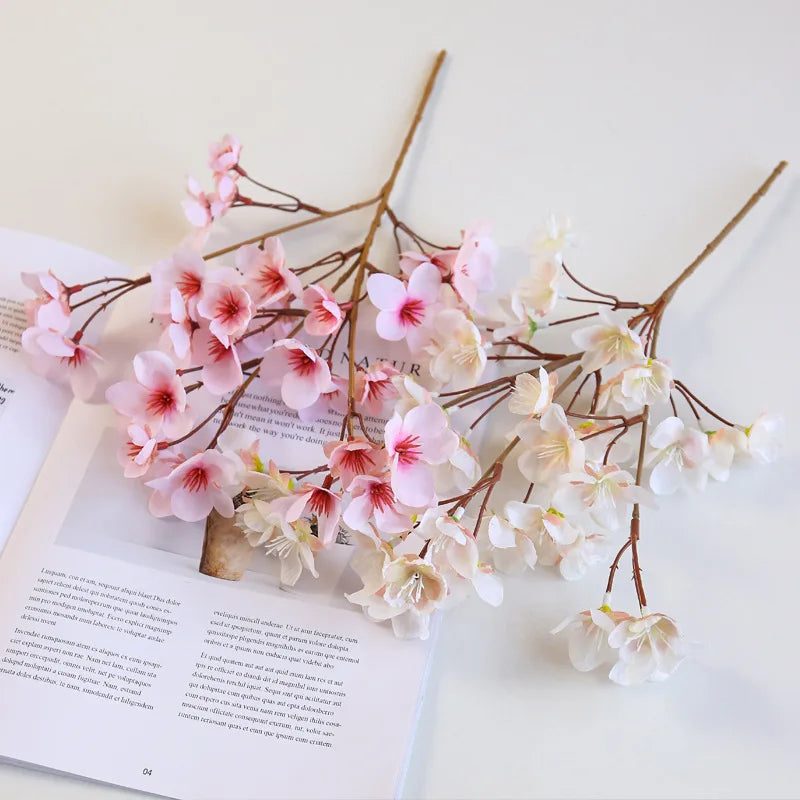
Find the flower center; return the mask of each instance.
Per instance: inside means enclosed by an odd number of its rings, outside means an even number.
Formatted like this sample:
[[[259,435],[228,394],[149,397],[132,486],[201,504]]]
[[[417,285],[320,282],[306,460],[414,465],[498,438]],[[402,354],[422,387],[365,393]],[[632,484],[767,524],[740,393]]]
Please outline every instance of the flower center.
[[[399,466],[409,466],[419,461],[422,455],[422,448],[419,442],[419,437],[415,435],[408,435],[395,444],[394,448],[394,452],[397,457]]]
[[[286,286],[284,279],[279,270],[272,267],[264,267],[258,272],[257,283],[262,289],[265,296],[269,298],[279,294],[285,290]]]
[[[175,405],[175,398],[171,391],[164,389],[156,389],[149,393],[146,409],[149,415],[158,416],[165,415],[174,409]]]
[[[398,313],[401,323],[407,327],[415,327],[420,325],[424,316],[425,309],[425,305],[422,300],[414,298],[407,298],[400,308]]]
[[[382,512],[393,507],[395,502],[395,497],[390,485],[387,483],[382,482],[372,484],[369,490],[370,500],[375,510]]]
[[[183,487],[190,492],[197,493],[207,490],[209,483],[209,479],[207,471],[203,466],[196,466],[187,472],[183,480]]]
[[[302,376],[310,376],[315,370],[316,364],[316,360],[307,354],[302,350],[299,349],[289,350],[288,360],[289,366],[292,371],[297,373]]]
[[[360,449],[346,450],[341,457],[341,463],[344,468],[357,474],[364,474],[374,463],[370,451],[366,449],[358,448]]]
[[[216,306],[216,317],[225,322],[230,322],[235,319],[241,312],[241,307],[238,301],[232,291],[228,290],[223,297],[221,297]]]
[[[312,513],[318,516],[330,514],[333,510],[334,504],[333,496],[328,492],[322,489],[318,489],[313,492],[309,502],[309,508]]]
[[[175,284],[184,299],[190,298],[199,293],[202,287],[202,283],[199,276],[188,271],[184,271],[180,275]]]

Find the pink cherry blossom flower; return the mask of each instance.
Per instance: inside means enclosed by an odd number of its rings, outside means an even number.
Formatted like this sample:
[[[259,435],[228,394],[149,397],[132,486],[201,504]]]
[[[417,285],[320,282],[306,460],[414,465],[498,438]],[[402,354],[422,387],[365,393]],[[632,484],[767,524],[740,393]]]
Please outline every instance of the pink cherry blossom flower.
[[[459,436],[449,429],[447,416],[439,405],[431,404],[411,409],[403,418],[396,412],[387,424],[385,431],[385,444],[391,467],[391,483],[395,496],[403,503],[416,507],[424,506],[432,502],[435,496],[434,476],[430,466],[445,462],[458,445]]]
[[[311,336],[327,336],[336,332],[344,321],[344,312],[328,289],[321,285],[313,284],[307,287],[303,293],[302,298],[303,305],[310,311],[304,320],[304,329]]]
[[[215,176],[215,192],[208,197],[210,212],[213,219],[216,219],[224,215],[228,211],[239,196],[235,175],[222,174]]]
[[[651,488],[656,495],[672,494],[680,488],[688,486],[699,489],[705,488],[708,475],[707,462],[709,447],[707,436],[696,427],[688,426],[679,418],[673,416],[665,419],[656,427],[648,440],[652,450],[647,456],[645,461],[648,465],[655,463],[649,481]]]
[[[243,375],[240,358],[236,346],[232,344],[226,347],[217,336],[212,334],[208,326],[203,325],[195,332],[192,342],[192,357],[193,363],[204,366],[199,376],[204,388],[212,394],[219,397],[237,388],[243,382]]]
[[[270,237],[263,242],[263,249],[255,245],[249,245],[239,248],[236,253],[236,265],[245,278],[247,290],[257,307],[263,307],[289,296],[301,297],[303,293],[302,285],[298,277],[287,267],[284,249],[278,237]]]
[[[342,414],[347,412],[349,382],[348,378],[333,374],[331,378],[331,387],[329,391],[321,393],[315,402],[303,409],[297,409],[297,414],[303,422],[314,422],[332,411]],[[354,393],[357,397],[361,391],[364,372],[356,372]]]
[[[304,483],[288,496],[278,498],[270,503],[272,509],[282,515],[287,522],[294,523],[305,514],[313,515],[317,521],[317,530],[320,542],[323,547],[327,547],[335,541],[341,516],[341,494],[326,488],[308,483]]]
[[[179,363],[185,361],[190,353],[192,342],[193,325],[186,308],[186,302],[177,288],[173,288],[170,293],[170,320],[166,330],[168,341]]]
[[[138,478],[147,473],[159,455],[159,443],[161,439],[153,435],[149,427],[133,423],[127,426],[127,439],[118,450],[118,461],[124,468],[124,476],[130,478]]]
[[[52,380],[69,384],[75,396],[83,400],[88,400],[94,392],[97,384],[97,375],[95,363],[102,360],[98,352],[92,347],[69,338],[57,331],[36,327],[25,329],[21,338],[22,347],[31,357],[31,368],[36,372]]]
[[[376,320],[376,330],[382,338],[391,341],[397,341],[406,338],[412,351],[418,350],[426,340],[425,328],[428,322],[431,307],[438,299],[441,286],[441,277],[438,269],[428,262],[418,266],[411,275],[407,285],[397,278],[382,273],[370,275],[367,281],[367,289],[370,300],[379,311]]]
[[[374,416],[381,416],[387,402],[399,394],[393,380],[401,374],[390,362],[380,361],[373,364],[367,372],[363,374],[363,382],[357,395],[357,401],[367,414]]]
[[[355,477],[367,475],[377,475],[386,465],[386,452],[363,437],[356,437],[343,441],[335,441],[329,442],[322,448],[328,460],[330,474],[334,477],[339,477],[343,488],[347,491]]]
[[[24,284],[36,293],[36,298],[25,301],[24,305],[30,326],[43,328],[65,333],[69,326],[70,313],[68,288],[51,272],[53,271],[32,273],[22,272],[21,277]]]
[[[472,308],[481,310],[480,295],[494,289],[494,268],[499,249],[490,236],[490,226],[485,222],[478,222],[468,227],[463,233],[462,243],[453,266],[452,284],[461,298]]]
[[[186,188],[190,198],[182,201],[182,206],[186,217],[190,224],[198,228],[206,228],[211,224],[213,217],[211,209],[211,199],[205,193],[197,180],[190,176],[187,179],[187,184]]]
[[[599,609],[587,610],[567,618],[551,631],[552,635],[566,630],[569,634],[568,649],[570,662],[578,671],[587,672],[614,659],[614,652],[608,643],[608,636],[618,624],[633,619],[627,613],[612,610],[605,605]]]
[[[163,430],[168,437],[178,437],[187,432],[190,426],[190,419],[186,413],[187,405],[186,394],[174,364],[167,355],[159,351],[146,351],[136,355],[133,364],[137,382],[123,381],[110,386],[106,393],[106,398],[119,414],[141,425],[148,425],[154,433]]]
[[[396,499],[388,476],[361,475],[354,478],[349,485],[349,492],[351,499],[343,514],[343,522],[350,528],[366,533],[370,531],[369,520],[374,519],[378,533],[389,536],[399,534],[411,529],[413,512],[410,508],[400,503]]]
[[[575,435],[574,431],[567,421],[564,411],[558,404],[551,404],[539,419],[521,423],[518,427],[518,435],[527,449],[519,456],[518,465],[521,472],[529,481],[540,483],[552,482],[568,471],[574,473],[582,470],[585,457],[585,446]]]
[[[304,409],[315,404],[321,394],[333,391],[334,387],[327,362],[316,352],[295,339],[284,339],[276,342],[266,351],[261,365],[260,374],[261,379],[265,384],[275,386],[280,384],[282,398],[286,405],[295,410]]]
[[[443,281],[450,277],[459,251],[452,249],[434,252],[429,255],[412,251],[400,253],[400,257],[399,266],[402,273],[407,276],[410,276],[419,264],[429,263],[433,264],[439,271]]]
[[[223,173],[235,169],[238,165],[242,147],[238,139],[230,134],[226,134],[220,142],[213,142],[209,148],[209,157],[208,162],[209,166],[215,174]]]
[[[172,315],[172,290],[177,289],[185,303],[189,316],[194,318],[196,305],[201,295],[207,273],[206,263],[196,250],[188,246],[182,246],[168,259],[159,262],[151,269],[151,278],[154,290],[153,312],[162,315]]]
[[[205,282],[197,307],[198,314],[210,321],[209,330],[225,347],[229,347],[233,341],[246,331],[253,313],[253,303],[246,289],[235,282],[235,271],[219,270]]]
[[[146,485],[154,489],[159,501],[151,504],[151,509],[159,512],[155,516],[165,516],[171,513],[178,518],[190,522],[198,521],[207,517],[214,508],[223,516],[230,517],[234,514],[232,495],[237,491],[235,481],[236,465],[232,460],[216,450],[206,450],[197,453],[175,467],[168,475],[149,481]]]
[[[662,681],[674,673],[687,654],[687,646],[678,626],[672,618],[660,613],[650,613],[644,607],[640,618],[627,617],[618,623],[608,636],[608,645],[618,650],[619,661],[613,667],[609,675],[611,680],[622,685],[636,685],[648,681]]]
[[[601,323],[576,330],[572,335],[573,343],[584,351],[581,361],[581,366],[585,372],[592,372],[608,365],[625,366],[644,360],[644,353],[640,337],[636,332],[630,330],[626,324],[614,322],[604,310],[600,312]]]

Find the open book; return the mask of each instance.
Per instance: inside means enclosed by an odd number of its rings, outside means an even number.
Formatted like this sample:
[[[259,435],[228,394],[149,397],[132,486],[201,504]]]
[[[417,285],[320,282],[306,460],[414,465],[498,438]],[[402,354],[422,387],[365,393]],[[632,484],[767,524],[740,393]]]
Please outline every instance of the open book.
[[[0,758],[176,798],[391,797],[399,792],[430,654],[430,642],[397,641],[388,627],[370,622],[343,597],[361,584],[347,566],[351,549],[342,543],[318,560],[319,580],[305,575],[290,592],[280,588],[277,562],[259,554],[240,583],[200,575],[197,569],[203,538],[203,524],[152,518],[141,484],[125,479],[115,457],[120,438],[111,408],[70,401],[68,393],[29,372],[17,343],[25,322],[19,272],[52,269],[68,280],[85,281],[122,270],[104,258],[36,237],[0,230],[0,442],[4,455],[0,468],[0,546],[11,533],[0,562]],[[282,467],[307,463],[319,437],[265,397],[251,395],[242,412],[267,448],[281,454]]]

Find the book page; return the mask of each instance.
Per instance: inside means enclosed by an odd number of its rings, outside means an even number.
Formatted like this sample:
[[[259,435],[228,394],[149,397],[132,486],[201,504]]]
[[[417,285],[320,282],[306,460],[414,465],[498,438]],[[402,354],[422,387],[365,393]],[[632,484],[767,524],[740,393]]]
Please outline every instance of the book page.
[[[9,535],[42,464],[71,400],[70,392],[32,373],[25,362],[20,343],[20,336],[28,325],[23,302],[33,295],[20,279],[20,271],[35,272],[52,269],[63,280],[76,282],[89,280],[106,275],[123,275],[126,270],[108,259],[59,242],[15,231],[0,229],[0,445],[5,456],[0,462],[0,552]]]
[[[114,456],[120,439],[112,409],[73,404],[0,564],[0,757],[177,798],[392,797],[399,791],[429,660],[431,641],[399,641],[388,624],[374,624],[343,596],[362,585],[347,565],[354,548],[339,543],[318,556],[319,580],[305,573],[291,590],[280,587],[278,562],[258,550],[242,581],[224,581],[198,573],[205,525],[149,516],[146,487],[124,478]],[[323,463],[321,441],[339,437],[336,415],[309,426],[258,390],[247,397],[234,422],[263,435],[262,452],[285,468]],[[382,422],[368,421],[377,436]]]

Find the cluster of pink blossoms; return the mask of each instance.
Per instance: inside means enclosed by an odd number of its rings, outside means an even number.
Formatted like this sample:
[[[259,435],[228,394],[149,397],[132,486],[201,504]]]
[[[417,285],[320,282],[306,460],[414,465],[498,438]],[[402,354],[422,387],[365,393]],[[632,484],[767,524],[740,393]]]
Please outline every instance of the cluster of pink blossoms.
[[[391,213],[396,238],[409,234],[416,250],[398,250],[398,261],[381,270],[367,260],[366,244],[301,267],[292,265],[278,237],[233,248],[227,265],[201,255],[196,238],[135,282],[123,279],[97,296],[106,304],[140,285],[153,284],[153,316],[162,328],[158,343],[134,358],[132,379],[115,383],[105,392],[127,432],[119,456],[126,475],[148,485],[152,514],[199,522],[213,512],[233,518],[248,542],[279,560],[281,582],[292,586],[305,571],[317,576],[317,561],[345,529],[357,547],[351,562],[364,587],[347,597],[375,621],[389,620],[398,637],[427,637],[432,613],[471,592],[495,606],[504,595],[498,572],[513,573],[540,566],[555,567],[566,580],[579,579],[617,552],[602,605],[568,620],[570,657],[578,669],[591,669],[617,653],[610,678],[623,684],[660,679],[674,672],[686,652],[682,636],[671,618],[647,611],[637,560],[639,506],[654,507],[654,497],[726,479],[736,458],[773,461],[781,434],[780,418],[762,413],[750,427],[732,424],[705,405],[654,352],[660,305],[624,301],[581,284],[567,268],[565,255],[573,239],[566,218],[552,216],[536,244],[529,273],[505,296],[493,295],[498,251],[485,222],[467,227],[457,247],[432,247]],[[23,343],[41,372],[68,374],[76,394],[86,398],[94,388],[96,351],[80,342],[88,321],[70,338],[71,299],[85,287],[66,287],[50,273],[24,276],[34,293]],[[341,435],[320,446],[318,462],[290,472],[237,422],[236,406],[246,391],[272,394],[307,424],[336,413],[341,420]],[[241,145],[228,135],[209,152],[216,191],[206,196],[193,181],[185,208],[189,220],[204,231],[234,204],[253,205],[239,193]],[[638,617],[610,609],[610,589],[620,556],[631,548],[640,610]],[[419,371],[412,374],[391,361],[359,362],[355,345],[357,333],[401,344]],[[508,432],[506,448],[482,469],[468,439],[490,417]],[[502,470],[515,463],[528,488],[522,497],[501,497]],[[567,298],[564,286],[569,280],[590,296]],[[565,301],[586,311],[576,316],[561,315]],[[358,307],[368,300],[375,313],[358,317]],[[279,210],[315,210],[294,198],[296,206]]]

